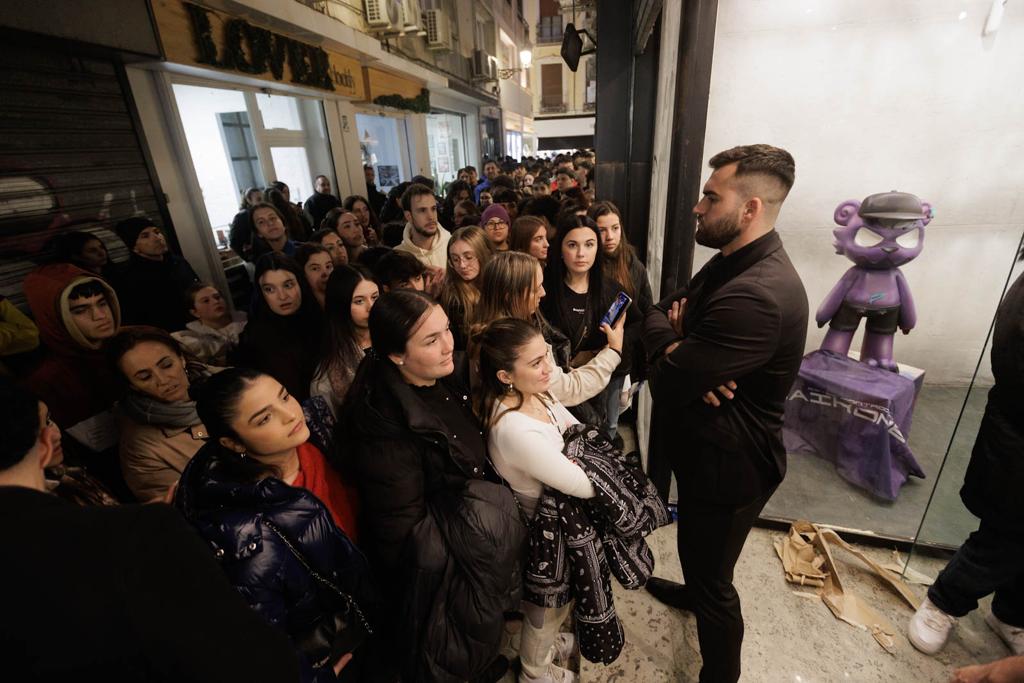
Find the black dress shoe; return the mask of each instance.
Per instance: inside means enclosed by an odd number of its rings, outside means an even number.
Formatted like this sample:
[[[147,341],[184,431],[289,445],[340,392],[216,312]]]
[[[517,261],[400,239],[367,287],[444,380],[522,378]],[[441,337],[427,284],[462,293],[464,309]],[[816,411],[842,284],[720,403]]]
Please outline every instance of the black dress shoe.
[[[686,585],[651,576],[645,586],[646,590],[660,602],[667,605],[681,610],[692,611],[693,607],[688,587]]]
[[[510,663],[507,657],[499,654],[488,666],[484,671],[472,679],[471,683],[496,683],[502,679],[509,669]]]

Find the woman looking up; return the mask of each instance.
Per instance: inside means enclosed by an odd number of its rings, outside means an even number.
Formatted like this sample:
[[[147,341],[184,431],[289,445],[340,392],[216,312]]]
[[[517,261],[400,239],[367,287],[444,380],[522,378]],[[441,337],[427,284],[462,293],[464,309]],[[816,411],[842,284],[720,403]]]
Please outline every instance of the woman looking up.
[[[543,218],[525,214],[514,221],[510,232],[509,245],[511,250],[529,254],[538,260],[542,266],[546,264],[549,248],[549,243],[547,237],[549,231],[547,224]]]
[[[403,680],[470,680],[480,676],[497,681],[508,667],[497,655],[504,628],[503,612],[515,606],[520,577],[515,569],[525,535],[509,490],[488,479],[486,446],[463,380],[455,375],[454,345],[444,310],[428,295],[414,290],[398,290],[381,297],[370,312],[369,326],[374,348],[361,364],[343,407],[337,439],[351,442],[347,449],[363,503],[364,545],[382,585],[390,587],[382,613],[390,616],[383,626],[385,641],[391,643]]]
[[[255,281],[258,287],[250,320],[240,338],[240,342],[232,360],[234,365],[254,368],[271,374],[281,382],[296,399],[302,401],[308,398],[314,362],[308,347],[321,339],[322,313],[307,285],[305,276],[293,260],[280,254],[272,253],[263,256],[256,262]]]
[[[445,282],[441,295],[441,301],[449,318],[456,350],[465,351],[468,343],[468,325],[475,315],[475,309],[480,299],[480,273],[490,259],[492,253],[483,230],[474,225],[456,230],[448,243],[448,261]]]
[[[167,332],[154,327],[132,326],[123,328],[105,344],[105,351],[113,368],[127,387],[119,405],[120,439],[119,455],[124,478],[134,496],[141,502],[162,501],[178,480],[186,465],[204,444],[208,434],[188,393],[191,382],[209,376],[210,370],[204,364],[186,361],[182,348]]]
[[[306,243],[299,246],[296,251],[295,258],[296,262],[303,271],[307,283],[320,308],[324,309],[327,281],[334,268],[334,264],[330,254],[324,247],[314,243]]]
[[[569,369],[568,339],[549,324],[539,310],[541,302],[545,296],[543,272],[538,261],[529,255],[511,251],[495,255],[484,269],[481,278],[481,298],[471,330],[474,339],[493,321],[503,318],[514,318],[528,322],[543,335],[552,354],[554,368],[550,393],[566,406],[575,406],[593,397],[605,389],[614,370],[621,360],[623,341],[624,319],[611,328],[611,333],[607,335],[607,347],[598,352],[588,363],[574,369]],[[475,349],[472,339],[469,348]]]
[[[209,432],[209,441],[186,467],[174,496],[174,503],[211,548],[231,582],[254,610],[290,636],[303,666],[303,681],[332,681],[366,634],[362,623],[373,619],[374,598],[365,559],[353,543],[356,538],[356,501],[340,477],[311,442],[300,405],[272,376],[248,368],[231,368],[212,376],[194,389],[197,413]],[[337,602],[313,571],[353,598],[359,610],[350,610],[340,630],[335,614],[345,617]],[[331,657],[331,644],[351,639],[342,658]],[[356,665],[362,653],[356,648]]]
[[[578,422],[567,409],[549,394],[554,369],[544,337],[526,321],[504,318],[489,325],[480,337],[480,385],[474,396],[474,406],[487,431],[490,456],[496,470],[513,490],[526,517],[532,520],[544,488],[549,487],[570,496],[587,499],[595,496],[591,481],[580,466],[563,455],[564,443],[561,432]],[[556,652],[565,660],[574,646],[571,637],[557,640],[560,628],[572,608],[572,601],[559,608],[545,608],[523,601],[524,618],[519,651],[522,668],[519,678],[520,683],[576,681],[574,674],[552,663]]]
[[[311,394],[326,397],[330,406],[336,413],[344,399],[355,375],[356,371],[366,352],[372,345],[369,329],[369,314],[379,296],[378,287],[369,271],[364,266],[356,265],[337,268],[329,278],[326,291],[326,317],[320,356],[310,390]]]
[[[230,310],[225,299],[217,289],[209,283],[199,282],[191,286],[186,293],[186,304],[188,313],[195,319],[187,324],[185,330],[173,332],[172,337],[181,344],[186,351],[202,363],[222,367],[227,365],[227,357],[238,345],[240,336],[247,323],[247,315],[243,312]]]

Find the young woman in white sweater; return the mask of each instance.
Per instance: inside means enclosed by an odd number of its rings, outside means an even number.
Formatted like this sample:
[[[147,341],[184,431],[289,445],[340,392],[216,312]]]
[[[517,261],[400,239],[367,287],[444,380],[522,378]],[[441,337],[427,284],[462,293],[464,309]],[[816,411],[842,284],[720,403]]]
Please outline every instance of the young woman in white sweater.
[[[577,421],[550,392],[556,369],[542,334],[530,323],[519,319],[505,318],[491,323],[479,336],[480,385],[475,396],[476,410],[486,429],[489,455],[495,468],[512,489],[525,514],[532,519],[545,485],[577,498],[592,498],[595,494],[590,480],[582,469],[563,455],[563,432]],[[574,674],[552,663],[556,650],[571,650],[573,642],[563,639],[556,645],[560,627],[571,609],[572,603],[560,608],[544,608],[524,602],[524,618],[520,650],[521,667],[520,683],[572,683]],[[611,348],[620,350],[623,342],[623,324],[621,320],[615,327],[602,326]]]

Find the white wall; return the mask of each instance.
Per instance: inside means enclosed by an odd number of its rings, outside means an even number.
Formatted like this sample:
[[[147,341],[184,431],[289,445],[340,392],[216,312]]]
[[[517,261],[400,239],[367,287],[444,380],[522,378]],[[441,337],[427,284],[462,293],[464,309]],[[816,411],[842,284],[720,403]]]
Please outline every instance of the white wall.
[[[896,335],[896,360],[924,368],[931,383],[961,383],[970,381],[1024,225],[1024,4],[1008,2],[1002,26],[995,36],[982,38],[989,0],[790,0],[720,0],[705,147],[705,158],[734,145],[763,142],[787,148],[796,158],[797,181],[778,222],[783,239],[807,289],[812,313],[850,263],[831,249],[833,208],[843,200],[894,189],[915,193],[934,205],[936,217],[927,228],[923,254],[903,268],[918,306],[918,327],[908,336]],[[811,321],[808,349],[816,347],[824,334]],[[697,269],[710,252],[702,249],[694,261]]]

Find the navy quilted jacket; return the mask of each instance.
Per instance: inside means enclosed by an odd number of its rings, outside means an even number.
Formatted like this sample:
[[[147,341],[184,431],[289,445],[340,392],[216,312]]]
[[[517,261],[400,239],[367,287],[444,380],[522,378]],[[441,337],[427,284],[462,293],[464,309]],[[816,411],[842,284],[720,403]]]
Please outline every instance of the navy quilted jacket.
[[[275,477],[244,483],[223,479],[212,456],[220,446],[211,442],[200,450],[183,472],[175,497],[175,504],[208,544],[231,582],[254,610],[292,636],[303,632],[321,616],[324,610],[316,582],[283,542],[262,520],[266,519],[278,527],[319,573],[353,596],[370,620],[374,599],[365,559],[361,553],[335,524],[323,503],[307,490],[290,486]],[[300,652],[304,681],[334,681],[335,677],[329,663],[317,668]]]

